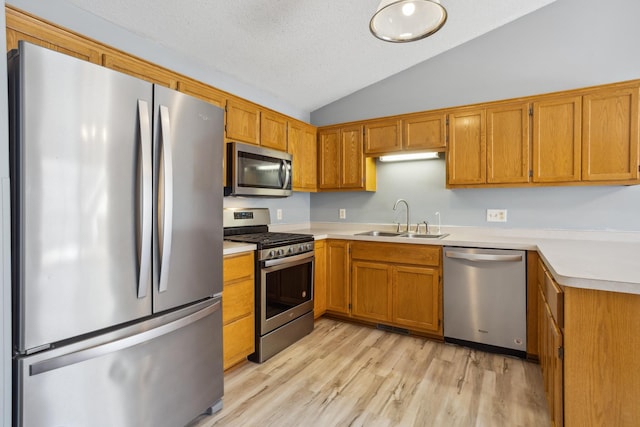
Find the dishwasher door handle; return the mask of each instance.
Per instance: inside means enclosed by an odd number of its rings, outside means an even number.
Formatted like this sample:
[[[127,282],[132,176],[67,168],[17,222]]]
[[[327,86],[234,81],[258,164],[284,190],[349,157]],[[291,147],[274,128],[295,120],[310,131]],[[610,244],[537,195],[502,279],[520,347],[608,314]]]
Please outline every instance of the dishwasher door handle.
[[[518,262],[522,260],[522,255],[519,254],[515,255],[482,254],[474,253],[469,253],[453,251],[446,251],[445,256],[449,258],[461,259],[470,261],[483,262]]]

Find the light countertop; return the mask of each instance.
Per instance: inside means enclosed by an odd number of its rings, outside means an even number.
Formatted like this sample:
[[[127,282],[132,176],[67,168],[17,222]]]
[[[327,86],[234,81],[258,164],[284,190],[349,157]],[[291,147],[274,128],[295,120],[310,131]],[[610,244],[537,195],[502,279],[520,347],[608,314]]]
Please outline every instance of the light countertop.
[[[358,236],[357,233],[373,230],[393,231],[392,226],[377,224],[341,223],[312,223],[292,225],[271,225],[270,230],[313,234],[316,240],[331,238],[340,239],[449,246],[479,247],[505,249],[537,250],[557,282],[564,286],[637,294],[640,294],[640,232],[588,231],[517,229],[496,229],[476,227],[457,227],[443,226],[441,232],[450,234],[442,239],[412,239],[393,237]]]
[[[256,244],[251,244],[239,242],[223,241],[223,255],[231,255],[239,253],[252,251],[256,250]]]

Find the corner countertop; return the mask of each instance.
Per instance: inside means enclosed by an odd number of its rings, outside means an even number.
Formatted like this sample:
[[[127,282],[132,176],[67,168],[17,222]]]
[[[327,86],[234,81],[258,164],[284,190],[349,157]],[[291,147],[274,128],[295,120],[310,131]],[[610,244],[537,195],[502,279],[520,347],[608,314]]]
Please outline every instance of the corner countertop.
[[[223,241],[223,255],[231,255],[240,253],[245,252],[256,251],[256,245],[254,244],[243,243],[239,242]]]
[[[271,230],[313,234],[316,240],[327,239],[341,239],[369,241],[468,247],[478,247],[506,249],[534,250],[539,253],[555,279],[561,285],[571,287],[636,294],[640,294],[640,232],[515,229],[443,226],[441,232],[450,234],[442,239],[410,239],[395,237],[358,236],[357,233],[373,230],[393,231],[393,226],[384,224],[336,223],[310,223],[306,224],[278,224],[270,226]]]

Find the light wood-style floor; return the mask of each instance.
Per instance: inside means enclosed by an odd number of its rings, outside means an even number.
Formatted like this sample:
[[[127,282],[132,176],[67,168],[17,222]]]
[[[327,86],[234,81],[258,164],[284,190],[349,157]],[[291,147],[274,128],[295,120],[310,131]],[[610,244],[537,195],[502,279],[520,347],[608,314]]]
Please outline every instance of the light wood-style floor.
[[[225,374],[224,409],[216,415],[200,418],[191,425],[200,427],[221,426],[320,426],[324,427],[335,426],[550,426],[539,365],[515,358],[487,353],[416,337],[405,336],[321,317],[316,323],[312,333],[262,364],[246,363]]]

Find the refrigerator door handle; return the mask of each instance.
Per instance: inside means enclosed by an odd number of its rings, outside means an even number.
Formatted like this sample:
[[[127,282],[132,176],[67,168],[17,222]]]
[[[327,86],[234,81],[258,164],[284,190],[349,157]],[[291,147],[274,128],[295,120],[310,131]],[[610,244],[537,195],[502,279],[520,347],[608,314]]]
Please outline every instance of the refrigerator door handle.
[[[202,319],[221,309],[221,301],[218,301],[213,304],[201,310],[161,326],[103,344],[44,360],[34,363],[29,366],[29,375],[33,376],[103,356],[107,354],[115,352],[143,343],[185,327]]]
[[[137,295],[139,299],[146,297],[151,271],[151,258],[152,220],[151,216],[152,202],[152,178],[151,127],[149,117],[149,112],[148,103],[143,100],[138,100],[138,115],[140,129],[141,161],[142,180],[140,202],[142,207],[139,211],[141,228],[141,237],[139,237],[139,258],[140,262]]]
[[[169,268],[170,264],[172,244],[173,201],[173,165],[172,152],[171,127],[168,106],[160,105],[160,111],[161,133],[164,175],[164,203],[163,216],[161,258],[160,267],[159,292],[165,292],[168,288]]]

